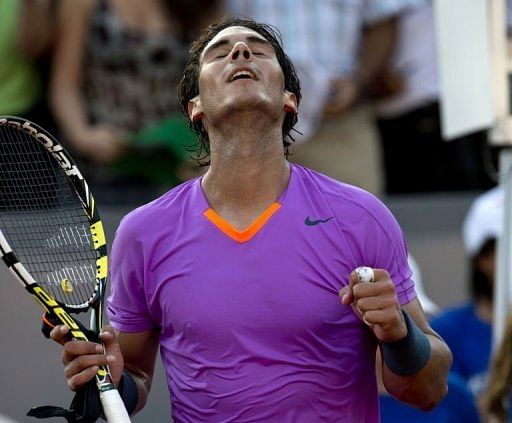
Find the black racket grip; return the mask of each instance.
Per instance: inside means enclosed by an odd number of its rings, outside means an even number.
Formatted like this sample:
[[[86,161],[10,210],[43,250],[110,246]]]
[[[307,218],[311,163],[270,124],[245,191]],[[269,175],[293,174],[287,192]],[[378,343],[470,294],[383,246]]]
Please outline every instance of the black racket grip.
[[[61,320],[53,314],[46,312],[42,317],[42,326],[41,330],[43,334],[46,338],[50,339],[50,332],[58,325],[62,324]],[[98,343],[100,341],[97,333],[85,327],[79,320],[75,319],[75,321],[79,327],[81,331],[85,334],[89,341]],[[66,336],[66,341],[69,341],[73,338],[69,332]]]

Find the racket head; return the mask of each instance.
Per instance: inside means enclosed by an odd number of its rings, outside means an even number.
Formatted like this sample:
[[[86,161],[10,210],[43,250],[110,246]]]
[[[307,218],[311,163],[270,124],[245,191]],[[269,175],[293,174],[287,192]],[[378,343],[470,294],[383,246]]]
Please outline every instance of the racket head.
[[[72,312],[86,311],[102,302],[108,268],[106,241],[103,226],[88,186],[72,158],[55,137],[33,122],[15,116],[0,116],[0,230],[2,235],[0,244],[4,260],[21,282],[27,285],[36,283],[56,300],[65,309]],[[5,255],[12,250],[7,259]]]

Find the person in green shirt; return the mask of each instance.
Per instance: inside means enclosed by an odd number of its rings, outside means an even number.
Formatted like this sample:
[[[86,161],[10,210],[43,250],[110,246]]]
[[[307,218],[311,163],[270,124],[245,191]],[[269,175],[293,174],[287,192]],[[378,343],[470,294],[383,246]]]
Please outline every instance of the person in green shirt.
[[[42,69],[38,60],[48,53],[53,39],[53,22],[57,2],[53,0],[1,0],[0,5],[0,115],[13,115],[25,117],[46,127],[50,126],[50,117],[44,97],[44,79],[42,75]]]

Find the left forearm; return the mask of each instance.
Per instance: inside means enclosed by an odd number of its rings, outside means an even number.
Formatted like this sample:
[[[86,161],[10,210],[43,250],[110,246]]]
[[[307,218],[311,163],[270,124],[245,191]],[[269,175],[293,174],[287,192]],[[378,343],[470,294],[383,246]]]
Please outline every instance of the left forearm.
[[[405,376],[397,375],[383,362],[383,367],[382,372],[384,385],[389,393],[401,401],[424,410],[431,410],[439,403],[446,394],[447,390],[447,375],[452,361],[451,352],[444,342],[435,334],[426,334],[430,343],[431,351],[429,360],[423,368],[414,374]]]

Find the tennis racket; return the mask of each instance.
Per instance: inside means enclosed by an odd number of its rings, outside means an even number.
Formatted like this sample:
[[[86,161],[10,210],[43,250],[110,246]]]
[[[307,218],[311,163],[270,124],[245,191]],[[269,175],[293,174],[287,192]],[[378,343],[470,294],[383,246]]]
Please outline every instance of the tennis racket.
[[[102,223],[87,184],[71,157],[54,137],[34,123],[17,117],[0,116],[0,253],[5,264],[26,289],[40,304],[52,320],[68,326],[72,337],[77,340],[88,340],[80,322],[69,314],[91,311],[91,330],[98,334],[103,324],[103,302],[107,280],[107,246]],[[104,413],[109,423],[119,423],[130,422],[128,414],[106,366],[101,366],[95,376]]]

